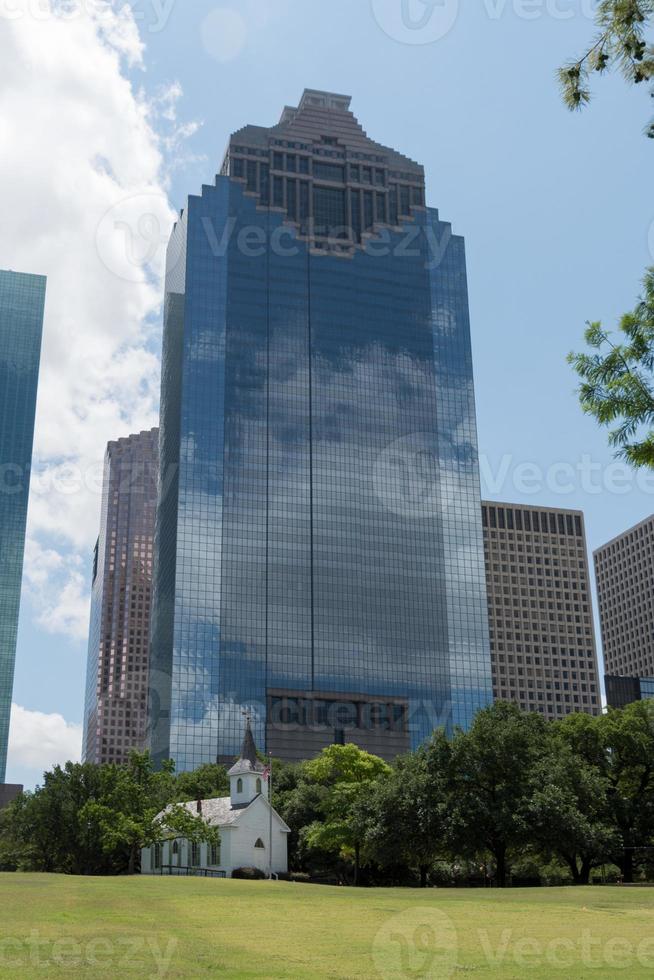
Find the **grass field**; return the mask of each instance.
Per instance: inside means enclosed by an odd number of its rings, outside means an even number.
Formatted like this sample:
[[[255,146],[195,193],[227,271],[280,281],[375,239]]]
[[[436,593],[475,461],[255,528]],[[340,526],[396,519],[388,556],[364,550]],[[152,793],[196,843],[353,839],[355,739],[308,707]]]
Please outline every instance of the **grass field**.
[[[78,878],[29,874],[0,874],[0,977],[120,978],[124,977],[341,978],[500,977],[514,978],[643,977],[654,976],[654,889],[621,887],[506,890],[464,890],[348,889],[300,884],[176,878]]]

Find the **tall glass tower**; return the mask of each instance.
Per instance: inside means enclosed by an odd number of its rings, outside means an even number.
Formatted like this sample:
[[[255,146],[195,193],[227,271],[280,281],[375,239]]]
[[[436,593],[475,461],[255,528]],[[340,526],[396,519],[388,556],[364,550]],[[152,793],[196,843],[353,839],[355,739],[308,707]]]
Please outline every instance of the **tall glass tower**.
[[[5,780],[7,748],[14,670],[33,439],[35,411],[46,285],[46,277],[0,270],[0,784]]]
[[[109,442],[105,456],[100,532],[94,551],[82,759],[99,764],[124,762],[132,749],[142,750],[145,744],[153,547],[157,494],[158,460],[158,429],[153,429]]]
[[[233,135],[216,183],[191,197],[172,233],[167,260],[160,438],[160,485],[156,533],[150,688],[149,742],[157,760],[172,756],[181,770],[238,754],[243,710],[251,714],[257,742],[284,759],[305,758],[331,742],[352,741],[387,758],[420,743],[437,726],[466,725],[492,695],[464,244],[425,202],[424,169],[412,160],[369,139],[351,112],[349,97],[306,90],[297,108],[286,107],[277,126],[247,126]]]

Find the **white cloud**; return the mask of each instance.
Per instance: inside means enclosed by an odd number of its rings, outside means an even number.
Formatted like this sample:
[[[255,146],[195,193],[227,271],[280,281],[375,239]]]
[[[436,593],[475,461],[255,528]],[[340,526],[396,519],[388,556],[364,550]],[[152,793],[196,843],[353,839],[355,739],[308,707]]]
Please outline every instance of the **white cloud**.
[[[63,764],[68,761],[78,762],[81,756],[82,726],[68,722],[59,714],[47,714],[36,711],[31,711],[17,704],[12,704],[9,738],[9,760],[12,770],[34,770],[41,773],[57,764]]]
[[[125,65],[139,66],[143,49],[130,5],[79,4],[75,16],[57,16],[49,3],[25,1],[12,4],[12,17],[1,17],[0,58],[4,70],[0,97],[0,184],[8,190],[3,202],[0,267],[48,275],[45,322],[35,438],[35,467],[30,504],[26,569],[27,588],[38,620],[50,630],[81,637],[86,629],[85,574],[98,528],[102,459],[107,441],[157,424],[159,366],[153,341],[158,331],[165,243],[176,216],[167,198],[166,153],[194,131],[194,124],[178,124],[176,107],[182,91],[175,83],[148,100],[125,76]]]

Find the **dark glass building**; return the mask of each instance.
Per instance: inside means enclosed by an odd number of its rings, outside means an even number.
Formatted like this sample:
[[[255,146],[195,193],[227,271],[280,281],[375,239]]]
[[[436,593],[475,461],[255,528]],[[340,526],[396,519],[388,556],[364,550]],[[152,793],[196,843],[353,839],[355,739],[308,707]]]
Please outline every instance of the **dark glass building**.
[[[0,270],[0,783],[4,783],[16,647],[35,414],[46,284],[46,277]]]
[[[143,750],[145,741],[147,710],[147,684],[153,553],[158,471],[158,430],[154,429],[109,442],[105,457],[100,531],[94,554],[84,722],[83,761],[98,763],[123,763],[132,749]]]
[[[467,724],[492,695],[464,244],[425,202],[424,169],[410,159],[369,139],[349,109],[349,97],[306,90],[298,108],[287,107],[276,127],[247,126],[232,136],[220,176],[189,201],[170,238],[167,267],[160,437],[160,489],[156,532],[150,692],[150,745],[158,761],[173,756],[180,770],[238,753],[243,709],[252,715],[257,742],[284,759],[305,758],[333,741],[353,741],[388,758],[419,743],[438,725]]]
[[[654,678],[642,678],[626,676],[605,675],[606,700],[609,707],[621,709],[636,701],[654,699]]]

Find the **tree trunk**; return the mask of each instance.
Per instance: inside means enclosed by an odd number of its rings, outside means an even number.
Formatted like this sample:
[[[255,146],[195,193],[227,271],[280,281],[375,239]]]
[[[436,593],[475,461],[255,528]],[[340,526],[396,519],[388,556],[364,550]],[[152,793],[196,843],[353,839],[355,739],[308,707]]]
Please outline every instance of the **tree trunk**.
[[[506,864],[506,848],[503,846],[495,850],[494,855],[496,862],[496,870],[498,881],[498,885],[503,888],[506,887],[506,875],[507,871]]]
[[[579,872],[579,884],[584,885],[588,885],[589,883],[591,868],[591,860],[588,858],[583,858],[581,864],[581,868]]]
[[[137,846],[134,844],[130,846],[128,865],[128,875],[134,875],[135,873],[137,854]]]
[[[625,883],[633,883],[633,851],[629,849],[624,849],[619,864],[620,869]]]
[[[420,865],[419,872],[420,870],[420,888],[426,888],[427,884],[428,865]]]
[[[355,855],[354,878],[354,885],[355,887],[359,885],[360,854],[360,845],[357,843],[354,848]]]
[[[587,882],[582,882],[582,876],[577,861],[577,855],[562,855],[571,873],[575,885],[582,884]]]

